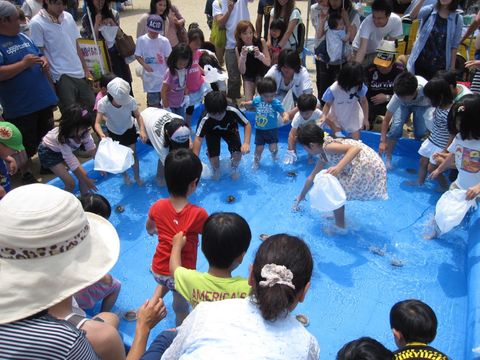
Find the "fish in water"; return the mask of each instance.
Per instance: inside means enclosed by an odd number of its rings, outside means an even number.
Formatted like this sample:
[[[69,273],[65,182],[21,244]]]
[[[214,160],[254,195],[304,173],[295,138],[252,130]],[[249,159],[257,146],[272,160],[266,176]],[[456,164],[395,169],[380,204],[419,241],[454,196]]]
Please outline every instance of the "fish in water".
[[[369,251],[373,254],[380,256],[385,256],[386,250],[386,248],[385,247],[381,248],[377,246],[370,246],[369,249]]]
[[[122,213],[126,210],[125,209],[123,205],[117,205],[115,209],[116,212],[118,213]]]
[[[227,198],[227,203],[231,203],[235,202],[236,199],[235,196],[231,195],[230,194]]]
[[[298,321],[305,327],[307,327],[309,324],[309,320],[306,315],[300,314],[298,314],[295,316],[297,320]]]
[[[390,263],[392,265],[390,266],[397,267],[402,267],[404,266],[404,262],[398,259],[394,259],[396,258],[392,259]]]
[[[287,171],[287,176],[290,177],[294,178],[297,177],[297,173],[294,171],[289,171],[288,173]]]

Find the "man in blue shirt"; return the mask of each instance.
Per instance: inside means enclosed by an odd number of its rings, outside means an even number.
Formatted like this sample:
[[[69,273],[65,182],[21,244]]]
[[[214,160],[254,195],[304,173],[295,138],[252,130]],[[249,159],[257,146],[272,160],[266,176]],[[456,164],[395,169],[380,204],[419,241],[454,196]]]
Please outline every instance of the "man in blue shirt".
[[[18,12],[15,6],[7,1],[0,0],[0,102],[3,106],[4,111],[3,116],[5,120],[17,126],[22,134],[25,148],[29,159],[37,152],[38,145],[43,137],[53,126],[53,108],[57,102],[57,98],[47,76],[48,72],[48,62],[29,38],[20,32],[20,26]],[[31,161],[29,160],[21,169],[23,183],[31,183],[37,181],[31,173]]]

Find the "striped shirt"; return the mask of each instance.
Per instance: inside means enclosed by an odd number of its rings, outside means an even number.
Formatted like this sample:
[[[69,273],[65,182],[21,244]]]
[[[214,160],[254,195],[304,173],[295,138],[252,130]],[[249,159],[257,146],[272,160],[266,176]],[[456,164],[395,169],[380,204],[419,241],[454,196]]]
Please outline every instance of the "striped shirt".
[[[437,107],[434,112],[433,119],[433,125],[432,130],[430,134],[429,139],[433,144],[441,148],[446,148],[447,145],[450,138],[450,135],[448,131],[447,122],[448,114],[450,109],[442,109]]]
[[[0,359],[7,359],[64,360],[62,359],[83,360],[97,360],[99,359],[92,347],[86,338],[84,332],[77,329],[64,320],[58,320],[47,314],[34,318],[26,319],[7,324],[0,324]]]
[[[480,93],[480,70],[476,70],[473,78],[472,81],[470,89],[473,93],[477,94]]]

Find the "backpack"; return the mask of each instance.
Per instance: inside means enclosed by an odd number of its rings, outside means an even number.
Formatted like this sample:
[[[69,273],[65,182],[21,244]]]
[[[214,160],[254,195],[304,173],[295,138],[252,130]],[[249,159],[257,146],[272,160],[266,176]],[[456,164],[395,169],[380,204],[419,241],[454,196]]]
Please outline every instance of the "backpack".
[[[305,37],[306,31],[305,24],[301,21],[300,20],[292,34],[295,41],[295,43],[290,45],[295,48],[295,51],[299,54],[303,52],[305,43]],[[296,8],[294,9],[298,10],[301,13],[300,9]]]

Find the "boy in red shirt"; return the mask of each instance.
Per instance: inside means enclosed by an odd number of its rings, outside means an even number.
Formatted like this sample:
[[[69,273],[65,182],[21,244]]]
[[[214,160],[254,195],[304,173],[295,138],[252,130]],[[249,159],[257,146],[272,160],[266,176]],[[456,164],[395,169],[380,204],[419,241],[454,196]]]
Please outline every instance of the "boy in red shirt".
[[[152,273],[158,284],[151,299],[163,298],[169,290],[173,290],[173,307],[176,317],[176,326],[180,325],[188,314],[189,310],[188,302],[175,290],[173,277],[170,273],[169,266],[169,261],[172,248],[172,239],[180,230],[186,234],[187,242],[181,253],[181,257],[183,266],[190,269],[196,269],[198,241],[198,234],[202,233],[204,223],[208,216],[207,212],[202,208],[189,203],[188,198],[195,191],[202,172],[202,165],[199,159],[192,151],[185,149],[179,149],[169,153],[165,160],[165,178],[170,198],[159,200],[150,207],[146,228],[149,235],[158,234],[158,244],[152,261]]]

